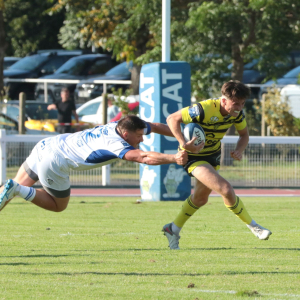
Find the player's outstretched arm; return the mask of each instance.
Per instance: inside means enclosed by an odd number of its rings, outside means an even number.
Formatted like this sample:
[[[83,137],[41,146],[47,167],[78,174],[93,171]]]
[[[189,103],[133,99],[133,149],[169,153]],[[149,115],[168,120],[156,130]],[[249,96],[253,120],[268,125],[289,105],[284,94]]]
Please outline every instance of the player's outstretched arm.
[[[160,123],[154,123],[148,122],[151,128],[151,132],[152,132],[166,136],[174,136],[170,129],[168,125]]]
[[[187,162],[188,157],[187,152],[184,151],[180,151],[173,155],[174,154],[166,154],[155,152],[149,151],[145,152],[141,150],[137,149],[133,150],[129,150],[124,156],[124,159],[130,161],[151,165],[160,165],[165,164],[176,163],[179,165],[185,165]]]
[[[240,130],[238,131],[239,135],[239,139],[236,146],[235,150],[230,152],[231,157],[236,160],[240,160],[242,159],[242,155],[248,144],[249,140],[249,135],[248,128],[246,127],[242,130]]]

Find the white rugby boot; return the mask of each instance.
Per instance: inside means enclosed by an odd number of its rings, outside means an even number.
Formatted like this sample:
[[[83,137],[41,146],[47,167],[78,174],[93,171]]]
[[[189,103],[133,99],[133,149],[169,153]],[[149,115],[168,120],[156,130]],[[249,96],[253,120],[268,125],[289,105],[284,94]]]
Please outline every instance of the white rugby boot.
[[[253,226],[247,225],[247,226],[252,232],[253,234],[261,240],[268,240],[270,235],[273,233],[269,230],[265,228],[258,224],[257,224]]]
[[[172,250],[179,250],[179,242],[180,236],[173,233],[171,228],[172,224],[173,223],[169,223],[169,224],[164,225],[162,230],[167,238],[169,243],[169,248]]]
[[[3,192],[0,195],[0,210],[3,208],[5,204],[17,195],[16,190],[16,189],[19,185],[19,184],[11,179],[8,179],[5,184]]]

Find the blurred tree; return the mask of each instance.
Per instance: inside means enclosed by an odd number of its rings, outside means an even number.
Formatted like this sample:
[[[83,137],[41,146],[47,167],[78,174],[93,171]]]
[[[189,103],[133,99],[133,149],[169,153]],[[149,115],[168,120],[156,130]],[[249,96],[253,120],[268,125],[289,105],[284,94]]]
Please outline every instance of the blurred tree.
[[[274,136],[299,136],[300,133],[297,120],[291,113],[291,108],[290,108],[288,99],[284,98],[280,95],[280,91],[277,89],[268,91],[266,95],[265,102],[265,112],[264,117],[266,122],[270,128],[271,131]]]
[[[232,62],[231,79],[242,80],[244,63],[253,58],[261,58],[258,67],[267,72],[269,76],[275,76],[277,71],[275,62],[284,61],[289,51],[299,47],[300,35],[300,2],[292,0],[200,0],[189,5],[189,19],[186,24],[186,28],[182,30],[182,35],[177,37],[176,48],[176,53],[179,59],[190,62],[194,70],[192,80],[195,96],[201,99],[208,97],[213,82],[217,83],[218,88],[227,78],[222,78],[221,74],[228,71],[227,66],[228,62]]]
[[[56,3],[53,8],[53,11],[59,11],[63,8],[66,8],[67,14],[67,18],[60,32],[60,41],[65,48],[77,42],[81,46],[87,44],[113,51],[113,53],[119,61],[123,59],[134,61],[134,66],[132,72],[132,88],[134,94],[138,94],[138,90],[139,76],[142,64],[148,63],[152,61],[161,61],[162,2],[158,0],[149,1],[147,0],[89,0],[85,1],[77,0],[64,0]],[[181,0],[177,0],[172,2],[172,31],[176,32],[176,27],[178,27],[178,22],[183,25],[187,20],[188,14],[187,4],[193,1]]]
[[[58,33],[65,17],[65,11],[61,10],[59,13],[55,15],[48,9],[52,7],[52,3],[48,1],[34,0],[5,0],[5,9],[3,13],[5,25],[7,47],[6,52],[6,56],[24,56],[33,51],[40,49],[54,49],[61,48],[61,46],[58,42]]]

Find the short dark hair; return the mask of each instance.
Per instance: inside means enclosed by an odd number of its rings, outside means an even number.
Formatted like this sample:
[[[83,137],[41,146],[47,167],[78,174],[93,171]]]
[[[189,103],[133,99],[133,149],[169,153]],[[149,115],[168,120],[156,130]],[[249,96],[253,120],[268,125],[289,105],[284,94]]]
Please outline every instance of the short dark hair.
[[[134,132],[137,130],[145,129],[146,127],[146,123],[141,119],[135,115],[127,115],[127,116],[118,121],[117,129],[124,130]]]
[[[222,94],[223,95],[230,99],[244,100],[245,99],[249,98],[250,94],[250,88],[248,87],[244,84],[239,81],[235,80],[231,80],[231,81],[224,83],[221,90]]]
[[[61,90],[61,92],[70,92],[69,88],[67,87],[62,87]]]

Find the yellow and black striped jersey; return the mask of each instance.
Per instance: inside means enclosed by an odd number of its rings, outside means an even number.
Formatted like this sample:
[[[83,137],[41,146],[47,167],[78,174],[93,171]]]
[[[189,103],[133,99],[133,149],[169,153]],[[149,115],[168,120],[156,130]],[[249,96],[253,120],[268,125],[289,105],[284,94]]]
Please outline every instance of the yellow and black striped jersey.
[[[237,130],[245,129],[247,125],[244,113],[242,110],[238,116],[239,117],[233,117],[229,115],[223,117],[220,112],[220,106],[221,98],[218,99],[210,99],[200,102],[189,107],[182,108],[182,119],[184,124],[193,123],[198,123],[203,129],[205,131],[206,137],[205,145],[202,151],[198,154],[194,154],[190,153],[190,155],[210,155],[217,152],[221,149],[221,140],[224,136],[229,128],[234,125]]]

